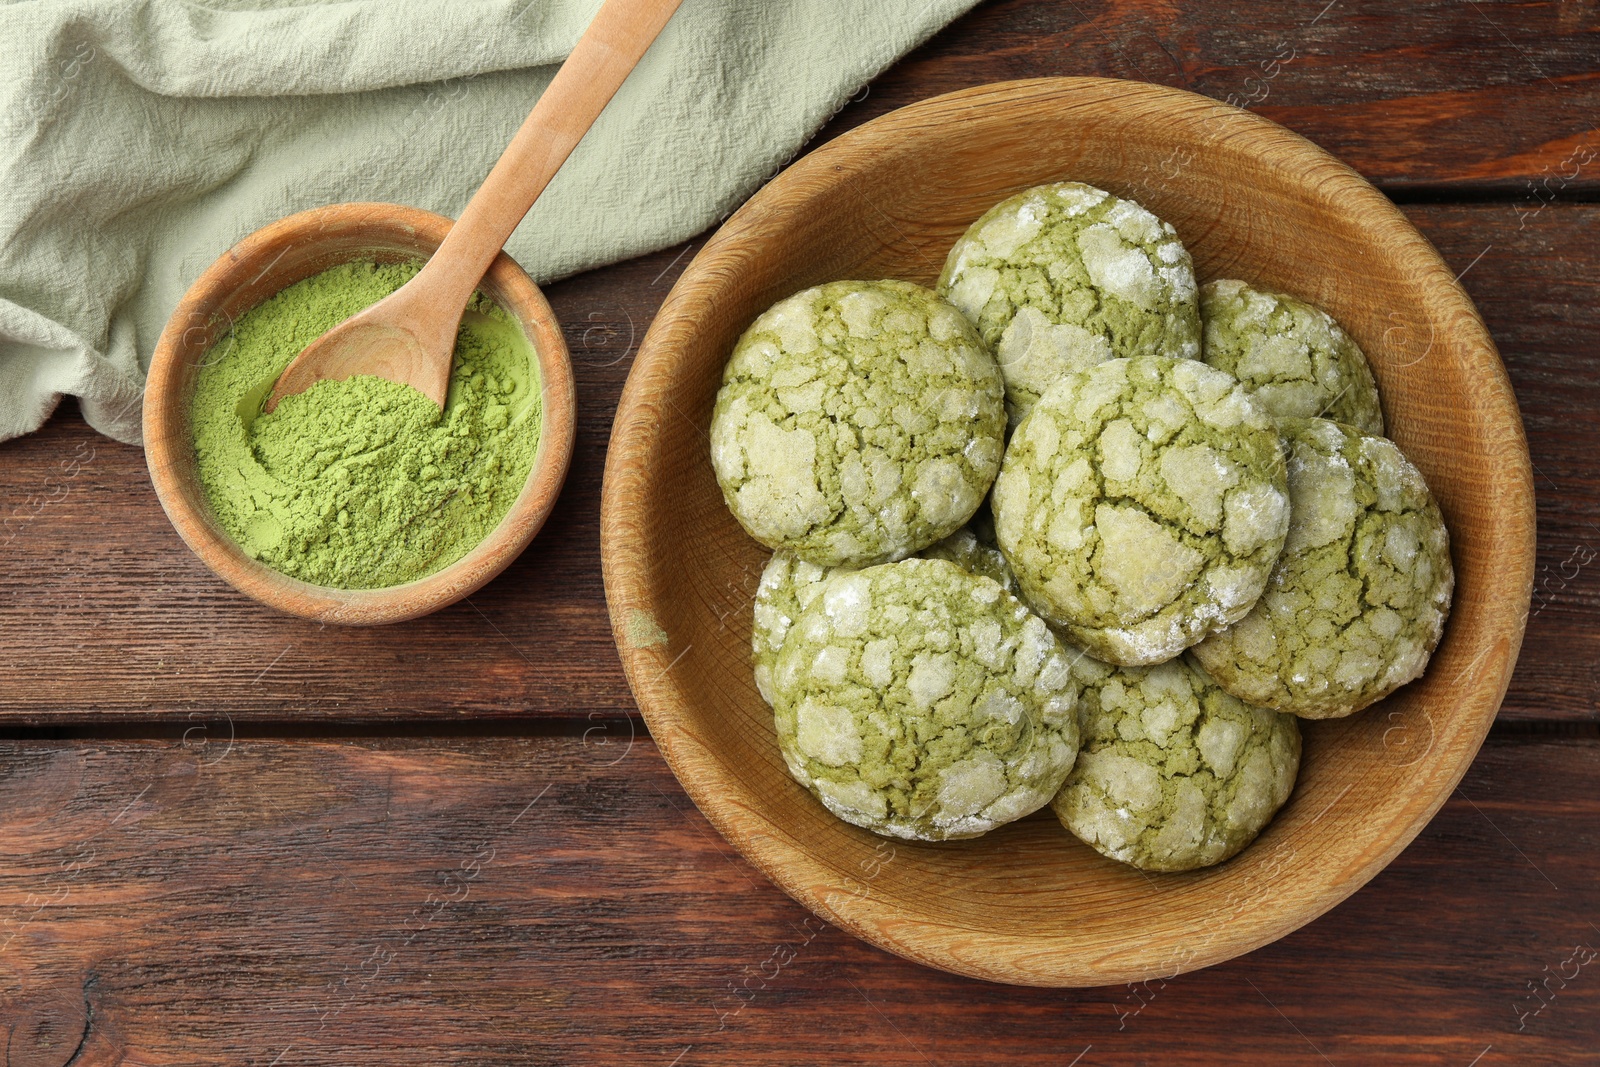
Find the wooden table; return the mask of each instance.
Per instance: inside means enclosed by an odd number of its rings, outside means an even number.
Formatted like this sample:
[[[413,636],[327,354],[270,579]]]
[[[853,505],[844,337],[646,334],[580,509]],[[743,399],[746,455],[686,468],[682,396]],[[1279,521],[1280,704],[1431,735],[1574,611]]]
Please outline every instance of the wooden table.
[[[1523,408],[1539,486],[1540,567],[1521,663],[1495,729],[1457,794],[1388,870],[1325,918],[1246,958],[1171,981],[1069,992],[989,986],[905,963],[822,923],[767,882],[713,831],[677,786],[638,720],[608,632],[598,560],[599,487],[610,419],[639,338],[699,241],[550,287],[579,372],[580,428],[571,481],[545,533],[505,575],[465,603],[415,623],[375,630],[322,629],[255,607],[208,575],[163,520],[138,451],[95,436],[70,410],[0,455],[0,1062],[19,1065],[219,1063],[1072,1064],[1300,1063],[1498,1065],[1600,1062],[1600,455],[1600,204],[1600,15],[1594,2],[1466,2],[1012,0],[985,4],[885,74],[832,121],[822,138],[937,92],[1004,78],[1088,73],[1165,82],[1250,106],[1336,152],[1393,197],[1461,274],[1500,345]]]

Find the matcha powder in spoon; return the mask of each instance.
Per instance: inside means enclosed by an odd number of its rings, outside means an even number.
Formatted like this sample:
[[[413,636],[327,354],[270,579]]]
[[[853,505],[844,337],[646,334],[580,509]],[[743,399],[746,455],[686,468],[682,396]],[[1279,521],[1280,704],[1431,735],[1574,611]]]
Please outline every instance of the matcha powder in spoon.
[[[380,588],[421,578],[463,557],[497,525],[523,490],[541,435],[541,392],[532,348],[515,320],[481,294],[474,295],[458,335],[444,415],[425,396],[408,386],[369,376],[321,383],[281,401],[274,413],[262,413],[262,403],[285,366],[304,346],[340,322],[394,291],[418,271],[418,264],[349,263],[331,268],[291,286],[239,318],[227,336],[216,342],[198,375],[192,421],[200,479],[220,523],[248,555],[277,570],[312,584],[343,588]]]

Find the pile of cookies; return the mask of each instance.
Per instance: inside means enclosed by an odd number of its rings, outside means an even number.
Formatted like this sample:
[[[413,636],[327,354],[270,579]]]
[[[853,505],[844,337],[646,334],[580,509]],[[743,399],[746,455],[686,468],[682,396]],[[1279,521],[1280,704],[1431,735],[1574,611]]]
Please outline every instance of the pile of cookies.
[[[1299,300],[1229,279],[1197,286],[1191,259],[1173,228],[1136,203],[1082,183],[1064,182],[1019,192],[981,216],[951,250],[936,292],[904,281],[834,281],[788,297],[758,317],[735,345],[713,412],[711,461],[731,511],[752,537],[775,550],[759,584],[752,635],[756,685],[773,709],[780,748],[791,774],[839,818],[884,834],[927,841],[972,837],[1050,804],[1065,828],[1103,854],[1148,870],[1185,870],[1220,862],[1248,845],[1290,795],[1301,757],[1297,719],[1350,715],[1420,675],[1441,634],[1453,586],[1446,528],[1421,476],[1383,433],[1378,391],[1363,352],[1329,315]]]

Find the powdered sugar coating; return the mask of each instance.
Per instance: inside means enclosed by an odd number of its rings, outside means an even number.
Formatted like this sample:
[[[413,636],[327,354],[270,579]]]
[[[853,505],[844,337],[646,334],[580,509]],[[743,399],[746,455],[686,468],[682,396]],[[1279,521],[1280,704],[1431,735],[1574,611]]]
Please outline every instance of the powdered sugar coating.
[[[758,691],[770,706],[773,702],[771,681],[778,654],[785,638],[802,611],[816,598],[827,578],[837,573],[850,573],[855,569],[821,567],[800,559],[789,550],[781,549],[773,554],[763,571],[753,605],[752,636],[752,658]]]
[[[983,525],[975,521],[919,553],[922,558],[944,559],[954,563],[973,574],[989,578],[997,582],[1010,594],[1018,595],[1016,580],[1004,556],[992,539],[992,529],[985,530]]]
[[[758,317],[740,339],[726,368],[710,427],[712,464],[729,507],[748,533],[771,548],[787,548],[818,566],[857,566],[903,558],[960,528],[980,504],[1000,463],[1004,431],[1003,384],[992,356],[960,313],[923,287],[896,281],[828,283],[786,298]]]
[[[1350,715],[1421,675],[1444,630],[1454,585],[1446,527],[1422,476],[1391,442],[1324,419],[1282,419],[1279,424],[1290,449],[1291,526],[1284,550],[1256,607],[1239,622],[1196,645],[1192,655],[1221,686],[1246,701],[1313,719]]]
[[[1267,412],[1275,417],[1322,417],[1349,424],[1368,434],[1382,435],[1384,427],[1376,383],[1367,360],[1357,344],[1328,313],[1292,297],[1260,289],[1236,280],[1220,280],[1208,283],[1200,290],[1204,336],[1202,360],[1237,377]]]
[[[1247,705],[1222,691],[1183,657],[1152,668],[1117,668],[1084,657],[1073,668],[1084,685],[1080,703],[1082,750],[1070,776],[1053,803],[1053,811],[1071,832],[1105,856],[1151,871],[1188,870],[1215,864],[1237,853],[1256,837],[1290,795],[1298,771],[1301,743],[1294,717]]]
[[[985,341],[994,346],[1006,381],[1007,407],[1013,427],[1046,390],[1066,372],[1109,359],[1151,353],[1191,359],[1200,355],[1200,320],[1197,288],[1191,260],[1172,227],[1138,204],[1081,182],[1064,182],[1030,188],[999,203],[977,220],[951,249],[937,288],[976,324]]]
[[[831,577],[784,639],[771,684],[779,745],[791,774],[838,817],[886,835],[924,840],[973,837],[1048,804],[1070,770],[1078,747],[1077,690],[1068,654],[1044,623],[990,579],[975,576],[944,560],[912,559]]]
[[[1142,666],[1168,660],[1212,631],[1235,622],[1251,609],[1283,544],[1289,521],[1285,467],[1273,422],[1230,376],[1196,361],[1147,356],[1114,360],[1069,374],[1043,397],[1013,435],[992,495],[998,539],[1028,604],[1092,655],[1113,663]]]

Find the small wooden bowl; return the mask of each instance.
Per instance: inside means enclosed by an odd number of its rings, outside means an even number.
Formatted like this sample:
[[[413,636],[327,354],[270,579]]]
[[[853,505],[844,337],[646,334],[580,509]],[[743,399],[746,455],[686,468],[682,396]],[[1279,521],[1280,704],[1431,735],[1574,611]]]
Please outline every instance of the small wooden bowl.
[[[778,885],[828,920],[909,959],[982,979],[1032,985],[1086,986],[1167,977],[1228,959],[1273,941],[1325,912],[1378,873],[1419,831],[1454,789],[1486,735],[1512,673],[1529,602],[1534,555],[1534,506],[1530,462],[1514,396],[1490,336],[1448,267],[1394,206],[1354,172],[1304,139],[1262,118],[1180,90],[1104,79],[1048,79],[983,86],[911,105],[846,134],[800,160],[747,203],[703,248],[667,298],[636,358],[615,423],[605,476],[601,544],[614,629],[631,685],[654,738],[685,789],[715,826]],[[952,243],[986,208],[1023,187],[1070,177],[1134,198],[1177,227],[1203,280],[1233,276],[1299,295],[1334,313],[1373,361],[1392,436],[1427,477],[1449,524],[1458,581],[1452,618],[1426,676],[1352,719],[1302,723],[1306,752],[1294,796],[1258,840],[1234,860],[1197,873],[1150,875],[1102,858],[1062,829],[1047,811],[972,841],[935,845],[886,840],[836,820],[786,773],[750,667],[751,600],[768,553],[744,534],[726,508],[709,464],[707,428],[724,364],[739,333],[773,301],[828,279],[894,277],[932,284]]]
[[[425,211],[389,204],[353,203],[314,209],[285,218],[250,235],[218,259],[190,288],[160,336],[150,367],[143,411],[143,430],[148,466],[157,495],[178,533],[208,567],[240,591],[272,607],[313,620],[356,625],[387,623],[418,617],[461,599],[497,575],[525,548],[543,524],[558,496],[571,459],[575,427],[575,390],[569,354],[553,313],[540,290],[512,259],[503,253],[494,261],[479,288],[520,322],[536,353],[543,398],[541,434],[529,479],[507,514],[482,542],[456,562],[417,581],[379,589],[349,590],[319,586],[291,578],[247,556],[220,526],[198,477],[190,417],[197,372],[209,347],[226,334],[238,317],[290,285],[342,262],[424,260],[437,248],[452,224],[448,218]]]

